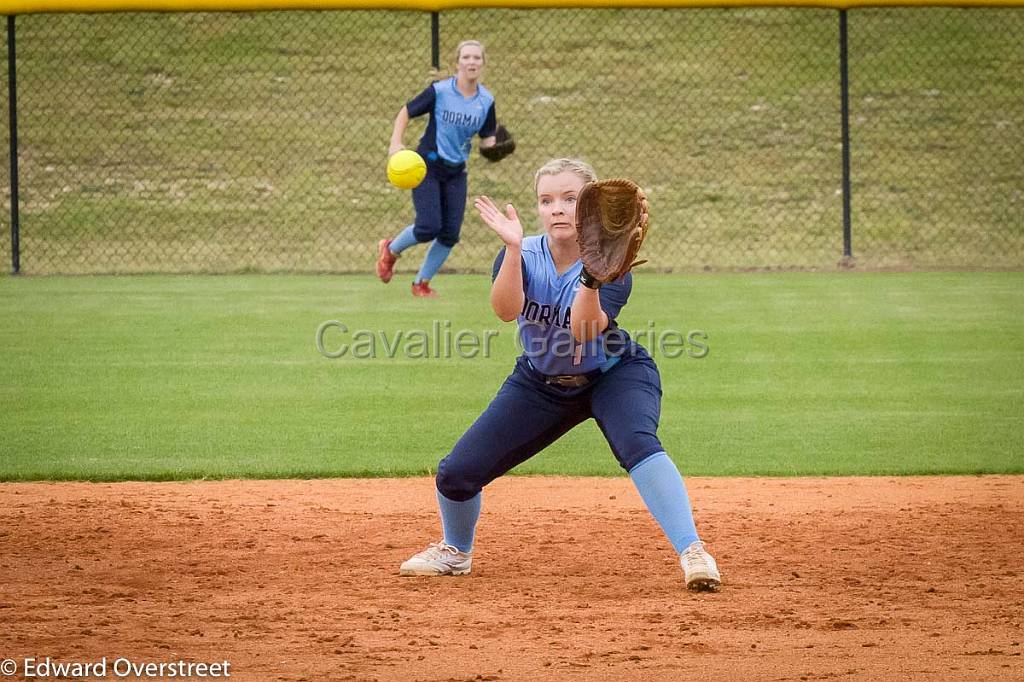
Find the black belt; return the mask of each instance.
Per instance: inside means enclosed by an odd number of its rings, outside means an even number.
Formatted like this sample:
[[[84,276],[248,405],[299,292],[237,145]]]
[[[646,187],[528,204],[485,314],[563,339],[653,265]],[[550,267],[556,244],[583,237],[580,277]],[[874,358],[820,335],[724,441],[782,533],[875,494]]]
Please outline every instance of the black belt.
[[[587,374],[567,375],[541,375],[545,384],[563,387],[583,387],[588,385],[594,377],[591,372]]]
[[[539,379],[545,384],[563,387],[573,387],[577,388],[586,386],[603,373],[600,369],[581,374],[547,375],[538,372],[530,362],[531,368]]]

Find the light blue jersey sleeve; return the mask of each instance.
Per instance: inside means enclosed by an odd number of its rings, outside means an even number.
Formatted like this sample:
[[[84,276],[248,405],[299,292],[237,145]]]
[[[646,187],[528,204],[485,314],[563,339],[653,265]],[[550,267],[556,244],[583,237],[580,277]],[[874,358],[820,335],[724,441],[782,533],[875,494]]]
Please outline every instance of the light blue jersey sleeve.
[[[506,253],[506,248],[502,247],[498,253],[492,267],[492,284],[497,277]],[[522,270],[522,275],[524,291],[528,282],[525,261]]]

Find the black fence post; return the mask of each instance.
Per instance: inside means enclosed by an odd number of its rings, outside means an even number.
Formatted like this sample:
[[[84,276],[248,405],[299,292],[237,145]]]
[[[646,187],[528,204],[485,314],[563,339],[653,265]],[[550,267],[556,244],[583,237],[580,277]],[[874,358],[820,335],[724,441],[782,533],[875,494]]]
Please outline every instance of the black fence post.
[[[433,11],[431,14],[431,30],[432,52],[432,65],[435,70],[440,70],[440,39],[439,16],[439,12]]]
[[[19,204],[18,173],[18,149],[16,84],[15,15],[7,15],[9,113],[11,196],[11,244],[12,274],[16,275],[20,273]]]
[[[842,153],[842,186],[843,208],[843,256],[842,263],[847,266],[852,264],[851,194],[850,171],[849,97],[848,51],[847,10],[841,9],[839,13],[841,97]]]

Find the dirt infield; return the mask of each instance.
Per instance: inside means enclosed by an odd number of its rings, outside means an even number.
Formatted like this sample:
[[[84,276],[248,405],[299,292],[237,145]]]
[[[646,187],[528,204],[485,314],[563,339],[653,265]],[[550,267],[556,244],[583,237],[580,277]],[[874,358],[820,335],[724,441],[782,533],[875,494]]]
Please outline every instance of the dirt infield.
[[[977,477],[792,479],[689,479],[699,527],[723,570],[724,588],[720,594],[686,593],[677,560],[628,480],[506,477],[487,488],[472,575],[458,578],[398,578],[398,563],[440,534],[430,479],[92,484],[0,484],[0,658],[85,662],[107,659],[110,678],[114,660],[228,662],[232,680],[615,680],[1022,679],[1024,631],[1024,477]]]

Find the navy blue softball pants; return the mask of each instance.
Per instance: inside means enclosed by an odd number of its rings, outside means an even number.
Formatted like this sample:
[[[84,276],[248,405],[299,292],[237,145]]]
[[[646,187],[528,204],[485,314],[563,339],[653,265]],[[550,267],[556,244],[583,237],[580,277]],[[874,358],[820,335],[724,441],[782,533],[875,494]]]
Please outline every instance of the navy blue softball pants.
[[[618,364],[583,388],[566,389],[544,383],[523,357],[518,358],[514,371],[506,380],[491,403],[440,463],[436,477],[437,490],[450,500],[463,501],[474,497],[486,485],[539,452],[577,425],[591,417],[595,419],[621,466],[628,471],[648,456],[664,450],[657,436],[662,392],[659,373],[653,360],[638,346],[637,353],[622,357]]]
[[[454,167],[446,166],[439,161],[427,162],[427,174],[422,183],[411,191],[416,214],[414,226],[414,235],[419,243],[436,240],[444,246],[452,247],[458,242],[467,201],[468,181],[465,165]]]

